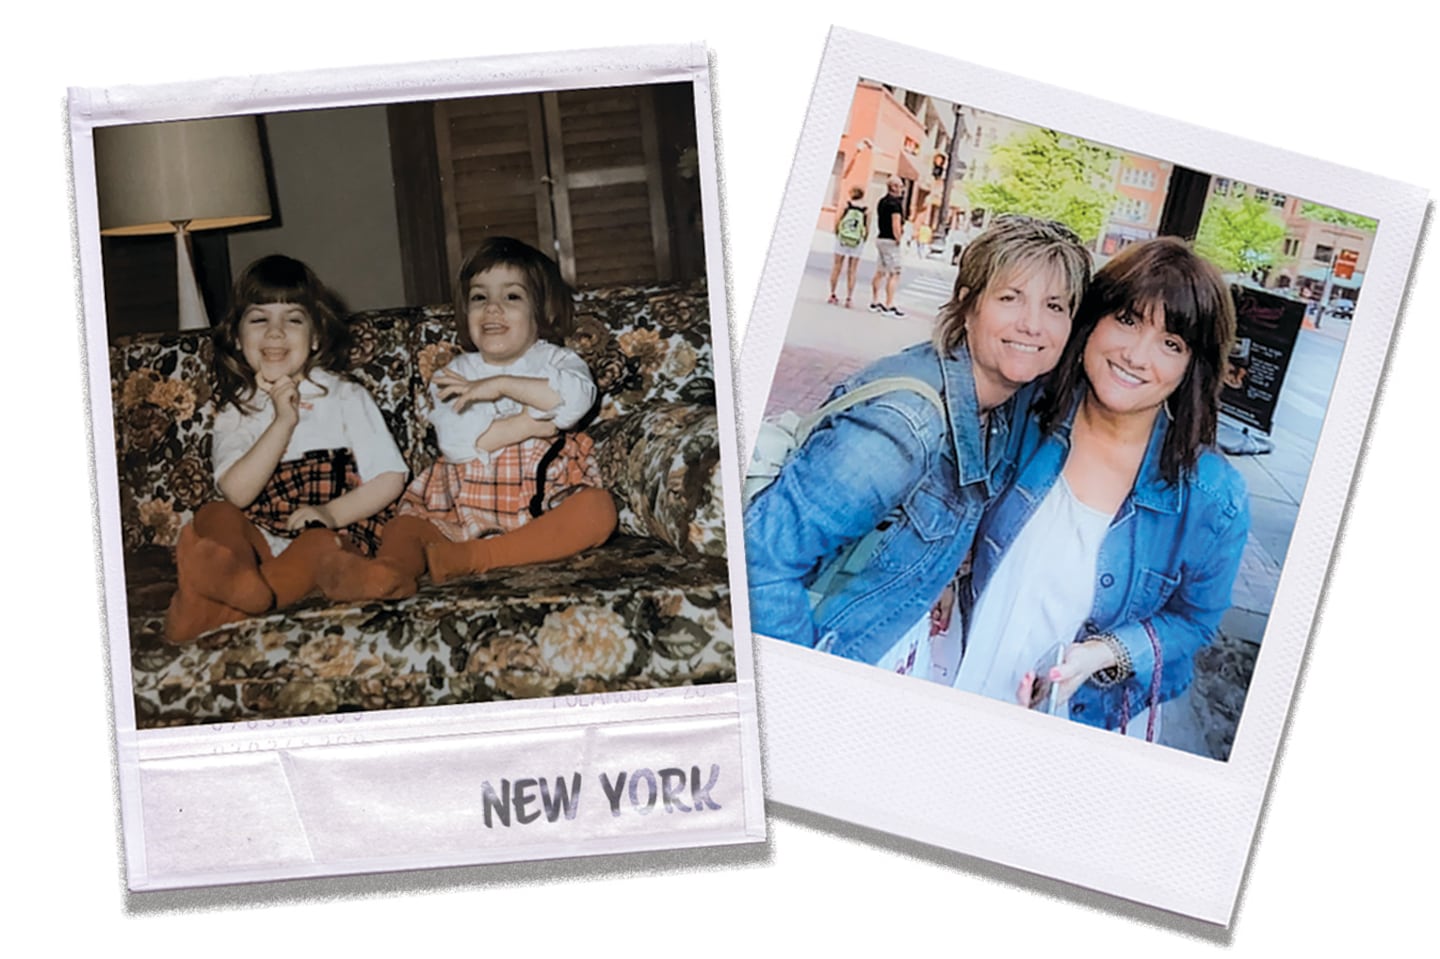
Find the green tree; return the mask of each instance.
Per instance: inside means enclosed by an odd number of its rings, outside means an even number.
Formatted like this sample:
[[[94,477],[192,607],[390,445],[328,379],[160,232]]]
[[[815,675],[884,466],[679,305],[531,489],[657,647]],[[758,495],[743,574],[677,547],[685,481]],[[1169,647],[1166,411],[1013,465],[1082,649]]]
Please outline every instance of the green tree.
[[[1278,259],[1287,232],[1284,222],[1274,213],[1270,203],[1248,196],[1238,200],[1223,200],[1212,197],[1203,214],[1195,242],[1195,251],[1226,272],[1246,274],[1271,265]]]
[[[1379,225],[1377,220],[1308,201],[1301,201],[1301,215],[1307,219],[1359,229],[1374,233]]]
[[[1120,154],[1106,147],[1043,128],[1015,133],[990,151],[989,163],[1000,175],[982,182],[969,182],[965,190],[971,204],[996,214],[1019,213],[1059,221],[1075,231],[1087,245],[1096,240],[1119,197],[1113,188],[1114,165]]]

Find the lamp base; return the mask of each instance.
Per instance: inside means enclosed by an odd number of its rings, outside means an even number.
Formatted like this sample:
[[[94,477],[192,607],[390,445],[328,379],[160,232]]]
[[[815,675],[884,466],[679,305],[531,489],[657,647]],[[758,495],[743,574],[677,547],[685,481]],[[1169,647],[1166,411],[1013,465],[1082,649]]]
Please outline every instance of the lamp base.
[[[177,223],[175,235],[177,268],[177,287],[179,306],[179,317],[178,328],[182,330],[207,329],[211,325],[194,271],[190,235],[185,223]]]

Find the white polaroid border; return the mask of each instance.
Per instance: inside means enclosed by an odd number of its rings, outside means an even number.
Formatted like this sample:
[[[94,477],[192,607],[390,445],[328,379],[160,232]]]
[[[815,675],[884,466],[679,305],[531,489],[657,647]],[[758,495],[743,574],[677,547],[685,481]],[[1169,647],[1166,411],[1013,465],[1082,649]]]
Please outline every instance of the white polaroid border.
[[[711,88],[706,50],[694,46],[618,48],[222,79],[186,84],[70,90],[69,111],[102,558],[127,882],[133,891],[762,841],[766,838],[752,654],[744,573],[731,359]],[[103,125],[486,95],[684,81],[693,83],[734,635],[737,682],[705,686],[136,730],[119,505],[106,316],[101,274],[92,130]],[[483,792],[525,779],[573,782],[581,782],[572,817],[523,825],[485,821]],[[685,794],[705,798],[689,816],[661,801],[646,809],[660,770],[684,770]],[[613,806],[601,774],[613,788],[621,771],[633,774]]]
[[[1230,920],[1422,224],[1427,194],[1418,188],[962,62],[937,54],[837,28],[829,36],[743,345],[740,387],[744,405],[742,450],[753,448],[840,140],[858,79],[875,80],[1363,214],[1379,221],[1362,297],[1355,313],[1239,730],[1228,762],[1218,762],[1015,708],[759,636],[769,799],[1217,923]]]

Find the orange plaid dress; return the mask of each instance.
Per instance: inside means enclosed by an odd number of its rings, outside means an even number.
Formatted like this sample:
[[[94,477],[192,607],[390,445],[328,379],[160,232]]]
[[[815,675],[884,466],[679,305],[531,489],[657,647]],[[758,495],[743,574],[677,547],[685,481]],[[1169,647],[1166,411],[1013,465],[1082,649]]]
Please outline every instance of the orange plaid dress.
[[[438,528],[450,540],[458,543],[519,529],[540,512],[548,511],[579,488],[602,486],[593,455],[593,441],[584,432],[564,435],[563,444],[545,470],[545,481],[537,512],[532,513],[532,503],[537,495],[539,470],[547,452],[557,440],[533,438],[495,452],[491,457],[455,463],[442,456],[412,481],[400,499],[399,514],[419,516]]]

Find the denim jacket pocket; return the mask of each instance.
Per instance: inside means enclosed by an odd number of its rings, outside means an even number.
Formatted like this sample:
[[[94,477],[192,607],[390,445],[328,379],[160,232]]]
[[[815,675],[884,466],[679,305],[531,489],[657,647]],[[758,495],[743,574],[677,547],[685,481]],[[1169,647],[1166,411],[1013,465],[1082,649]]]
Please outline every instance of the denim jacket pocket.
[[[1129,619],[1136,620],[1150,616],[1163,607],[1180,583],[1179,576],[1173,577],[1157,570],[1143,569],[1135,592],[1132,596],[1129,606]]]
[[[960,504],[949,502],[923,488],[916,488],[890,518],[888,528],[873,560],[881,568],[895,572],[907,570],[924,556],[935,542],[953,537],[960,526]]]

